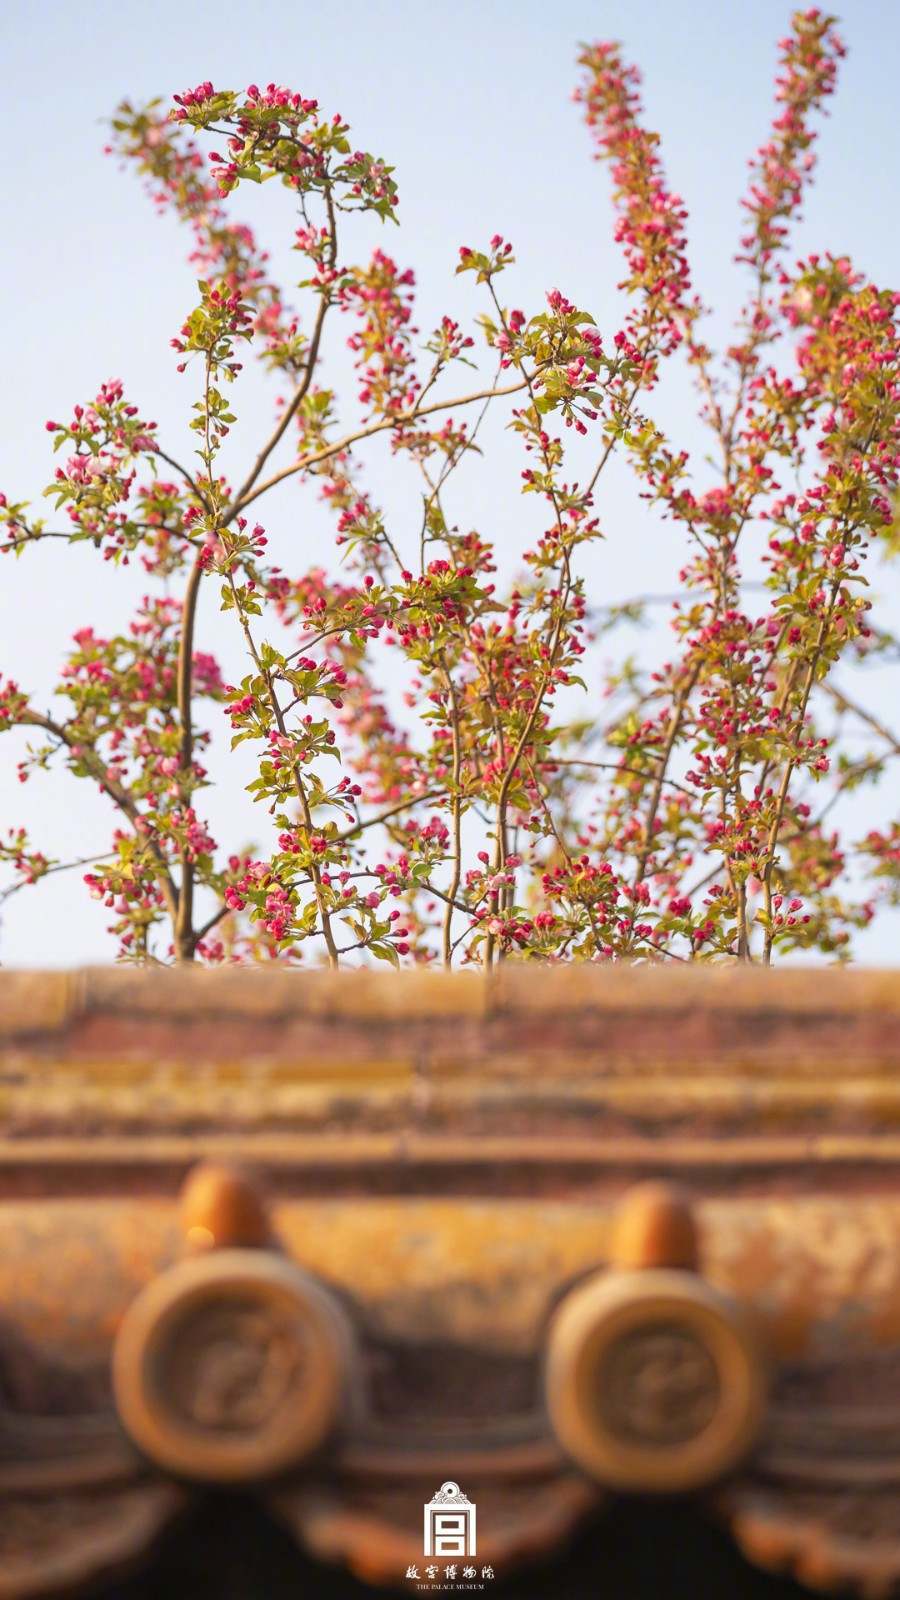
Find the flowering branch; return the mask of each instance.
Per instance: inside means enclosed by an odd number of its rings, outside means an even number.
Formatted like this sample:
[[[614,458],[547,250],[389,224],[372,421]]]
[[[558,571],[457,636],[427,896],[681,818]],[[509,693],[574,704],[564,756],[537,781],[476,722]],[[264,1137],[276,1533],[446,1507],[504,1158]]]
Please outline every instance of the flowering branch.
[[[733,339],[718,355],[705,341],[687,242],[687,209],[667,178],[659,136],[646,123],[637,71],[614,42],[583,48],[577,97],[599,158],[610,170],[627,305],[622,326],[606,329],[557,287],[530,310],[513,303],[514,247],[501,236],[459,250],[456,267],[483,302],[472,331],[450,314],[419,331],[414,273],[382,248],[353,256],[359,215],[397,224],[394,168],[351,142],[347,122],[275,83],[237,93],[204,82],[173,100],[117,110],[111,148],[145,178],[154,202],[187,226],[198,293],[172,341],[189,400],[196,459],[183,466],[114,379],[48,429],[58,461],[44,492],[54,505],[53,527],[27,504],[0,497],[5,552],[21,556],[44,538],[82,546],[114,565],[140,564],[150,591],[121,635],[79,629],[61,672],[53,712],[37,713],[16,681],[0,681],[0,730],[50,736],[26,747],[19,774],[27,782],[57,759],[112,800],[122,824],[85,881],[110,910],[123,959],[496,964],[500,961],[760,961],[808,948],[842,959],[879,904],[900,904],[900,823],[889,820],[847,845],[831,826],[838,799],[879,777],[900,747],[886,723],[843,686],[857,662],[896,656],[897,640],[872,618],[863,575],[873,549],[897,554],[895,504],[900,486],[900,295],[867,281],[845,256],[816,254],[789,266],[788,242],[813,171],[817,121],[833,92],[844,47],[828,14],[798,10],[779,49],[774,123],[752,162],[738,262],[751,284]],[[605,469],[617,452],[681,553],[676,592],[599,605],[583,576],[603,562]],[[537,526],[503,579],[492,539],[454,521],[456,478],[484,447],[483,419],[501,404],[523,457],[518,484]],[[254,755],[248,793],[266,819],[255,849],[219,847],[202,815],[207,766],[216,718]],[[339,567],[319,553],[288,571],[272,563],[258,508],[273,488],[290,483],[297,499],[313,485],[334,518]],[[246,360],[260,360],[277,385],[275,417],[231,486],[221,466]],[[243,184],[280,189],[298,273],[286,293],[252,231],[231,215]],[[698,464],[653,418],[657,387],[686,361],[711,449]],[[604,666],[597,645],[651,604],[671,606],[671,658],[648,667],[628,653]],[[382,441],[414,477],[413,514],[389,516],[365,486],[368,454]],[[213,588],[234,624],[242,663],[230,684],[202,643],[202,598]],[[15,888],[64,869],[16,828],[0,848]],[[353,358],[355,394],[338,393],[327,377],[339,329]],[[493,377],[456,381],[457,366],[479,367],[478,342]],[[860,753],[854,722],[879,737],[878,753]],[[748,541],[766,564],[745,577]]]

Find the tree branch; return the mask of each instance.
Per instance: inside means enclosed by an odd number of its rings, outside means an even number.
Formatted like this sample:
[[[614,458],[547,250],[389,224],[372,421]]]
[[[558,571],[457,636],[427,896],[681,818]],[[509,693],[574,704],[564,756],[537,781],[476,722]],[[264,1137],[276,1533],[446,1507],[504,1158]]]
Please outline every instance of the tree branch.
[[[354,444],[388,430],[394,430],[435,412],[453,409],[487,399],[495,399],[520,392],[528,386],[524,381],[516,384],[475,391],[467,395],[431,404],[417,412],[405,413],[382,419],[346,435],[340,440],[311,452],[273,474],[242,497],[238,497],[228,511],[229,521],[251,503],[282,481],[349,448]]]
[[[94,768],[93,776],[98,785],[130,821],[141,843],[145,844],[159,867],[159,879],[174,931],[178,914],[178,894],[165,857],[158,844],[139,827],[140,815],[137,807],[125,789],[114,780],[109,779],[94,752],[81,749],[78,757]],[[26,709],[18,719],[20,723],[43,728],[71,750],[74,742],[65,727],[48,716]]]

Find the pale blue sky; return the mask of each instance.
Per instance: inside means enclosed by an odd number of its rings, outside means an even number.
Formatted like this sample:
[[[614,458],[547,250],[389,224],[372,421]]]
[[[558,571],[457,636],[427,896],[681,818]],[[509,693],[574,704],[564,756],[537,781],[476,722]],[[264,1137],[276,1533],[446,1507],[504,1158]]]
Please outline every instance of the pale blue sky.
[[[18,499],[38,492],[52,469],[43,421],[93,393],[101,379],[115,375],[176,449],[186,453],[190,379],[177,378],[168,341],[192,301],[181,233],[156,218],[134,179],[102,155],[104,117],[120,98],[168,94],[207,78],[224,87],[277,79],[347,116],[356,142],[397,165],[403,227],[385,234],[385,246],[417,270],[423,330],[447,310],[470,318],[480,307],[472,285],[452,276],[459,243],[481,244],[496,229],[514,241],[519,264],[507,298],[531,311],[555,283],[611,332],[621,319],[615,291],[621,261],[610,237],[609,177],[591,161],[589,142],[570,99],[578,40],[618,36],[644,71],[648,118],[662,131],[668,174],[688,202],[694,279],[704,298],[730,316],[742,300],[743,279],[732,266],[747,159],[764,136],[771,116],[775,43],[786,27],[790,7],[772,0],[700,6],[661,0],[459,0],[453,5],[352,0],[329,6],[298,0],[159,1],[149,5],[7,0],[0,27],[8,122],[2,176],[5,246],[0,263],[4,312],[0,488]],[[850,249],[863,270],[888,284],[898,279],[896,68],[900,47],[900,7],[877,0],[850,0],[841,13],[850,53],[819,145],[819,172],[797,248]],[[82,622],[108,628],[123,625],[141,581],[98,568],[88,552],[50,544],[0,568],[0,668],[46,696],[67,638]],[[89,901],[76,873],[11,900],[0,924],[0,959],[16,965],[109,959],[104,911]],[[27,819],[38,845],[78,855],[105,846],[110,822],[106,806],[67,776],[16,785],[12,738],[0,744],[0,826]],[[670,585],[680,554],[667,530],[650,530],[621,473],[610,478],[599,511],[610,536],[590,568],[595,594],[601,600]],[[515,492],[519,463],[497,423],[497,464],[477,465],[457,490],[457,514],[496,538],[510,564],[534,524]],[[284,493],[265,516],[279,559],[298,568],[322,550],[326,525],[314,503]],[[372,455],[370,483],[386,500],[401,530],[415,521],[417,489],[380,451]],[[272,395],[250,378],[233,395],[242,422],[235,462],[267,429]],[[290,215],[269,188],[251,216],[289,274]],[[211,806],[223,843],[240,844],[264,819],[249,816],[239,783]],[[689,448],[697,444],[686,388],[675,382],[659,400],[664,421]],[[201,617],[200,638],[239,668],[211,599]],[[859,946],[866,960],[893,960],[894,928],[887,924]],[[898,699],[890,678],[872,679],[874,699],[886,713]],[[898,605],[898,583],[877,572],[874,586]],[[342,332],[330,357],[337,372],[346,370]],[[660,646],[654,634],[627,641],[649,651]],[[875,809],[890,809],[886,790]]]

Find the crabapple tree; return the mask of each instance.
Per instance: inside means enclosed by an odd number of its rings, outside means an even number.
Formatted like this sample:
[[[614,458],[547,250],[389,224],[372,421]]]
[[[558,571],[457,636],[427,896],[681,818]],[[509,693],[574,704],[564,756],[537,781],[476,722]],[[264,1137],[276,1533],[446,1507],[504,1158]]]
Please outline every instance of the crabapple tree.
[[[110,148],[143,175],[154,201],[186,224],[198,278],[196,300],[172,342],[197,446],[183,463],[115,379],[47,427],[56,457],[45,516],[9,492],[0,511],[6,556],[25,557],[37,541],[60,538],[109,563],[141,562],[149,591],[125,630],[76,632],[51,707],[36,704],[20,671],[0,679],[0,728],[19,741],[20,778],[57,766],[103,792],[114,828],[107,852],[84,872],[88,891],[103,899],[124,959],[492,964],[502,960],[731,959],[764,963],[801,948],[846,954],[853,932],[900,892],[900,827],[844,839],[835,822],[841,797],[880,776],[900,747],[894,732],[835,682],[835,668],[898,650],[873,617],[863,575],[873,545],[891,548],[900,457],[897,294],[868,281],[843,254],[790,258],[790,234],[812,174],[817,120],[834,88],[842,47],[831,16],[805,9],[780,44],[774,122],[752,162],[735,269],[747,277],[745,309],[726,349],[710,348],[687,254],[685,206],[666,179],[658,137],[644,124],[637,72],[614,43],[583,49],[576,99],[612,186],[628,309],[622,326],[603,326],[557,287],[537,307],[516,306],[514,249],[502,236],[459,249],[455,271],[474,276],[484,308],[473,330],[446,316],[423,338],[414,327],[414,277],[383,247],[359,261],[353,252],[361,214],[397,223],[395,169],[355,146],[346,122],[276,84],[235,93],[205,82],[165,104],[118,107]],[[670,658],[654,671],[595,672],[591,645],[640,613],[642,603],[607,608],[585,587],[585,548],[616,535],[601,525],[605,468],[618,452],[682,554]],[[522,452],[518,492],[539,508],[541,530],[504,589],[488,530],[456,527],[447,509],[448,484],[473,451],[485,413],[501,410]],[[217,718],[251,751],[262,838],[254,847],[213,838],[204,813],[208,746]],[[267,557],[266,494],[286,483],[328,502],[339,560],[281,570]],[[273,182],[284,190],[284,219],[297,259],[296,308],[272,277],[268,257],[230,209],[242,186]],[[711,455],[699,464],[654,421],[654,392],[668,363],[688,362]],[[364,485],[367,452],[382,447],[408,465],[415,538],[395,527]],[[70,865],[18,823],[0,837],[8,893]],[[198,632],[198,598],[213,590],[241,642],[243,675],[228,683]],[[275,422],[264,439],[238,410],[245,361],[261,361],[277,386]],[[350,345],[357,392],[339,396],[325,378],[325,354],[335,339]],[[219,452],[238,427],[251,438],[241,479],[227,482]],[[407,677],[409,717],[400,717],[385,689],[387,660]],[[747,547],[765,550],[765,583],[746,583]],[[847,728],[864,728],[872,749],[851,757]]]

